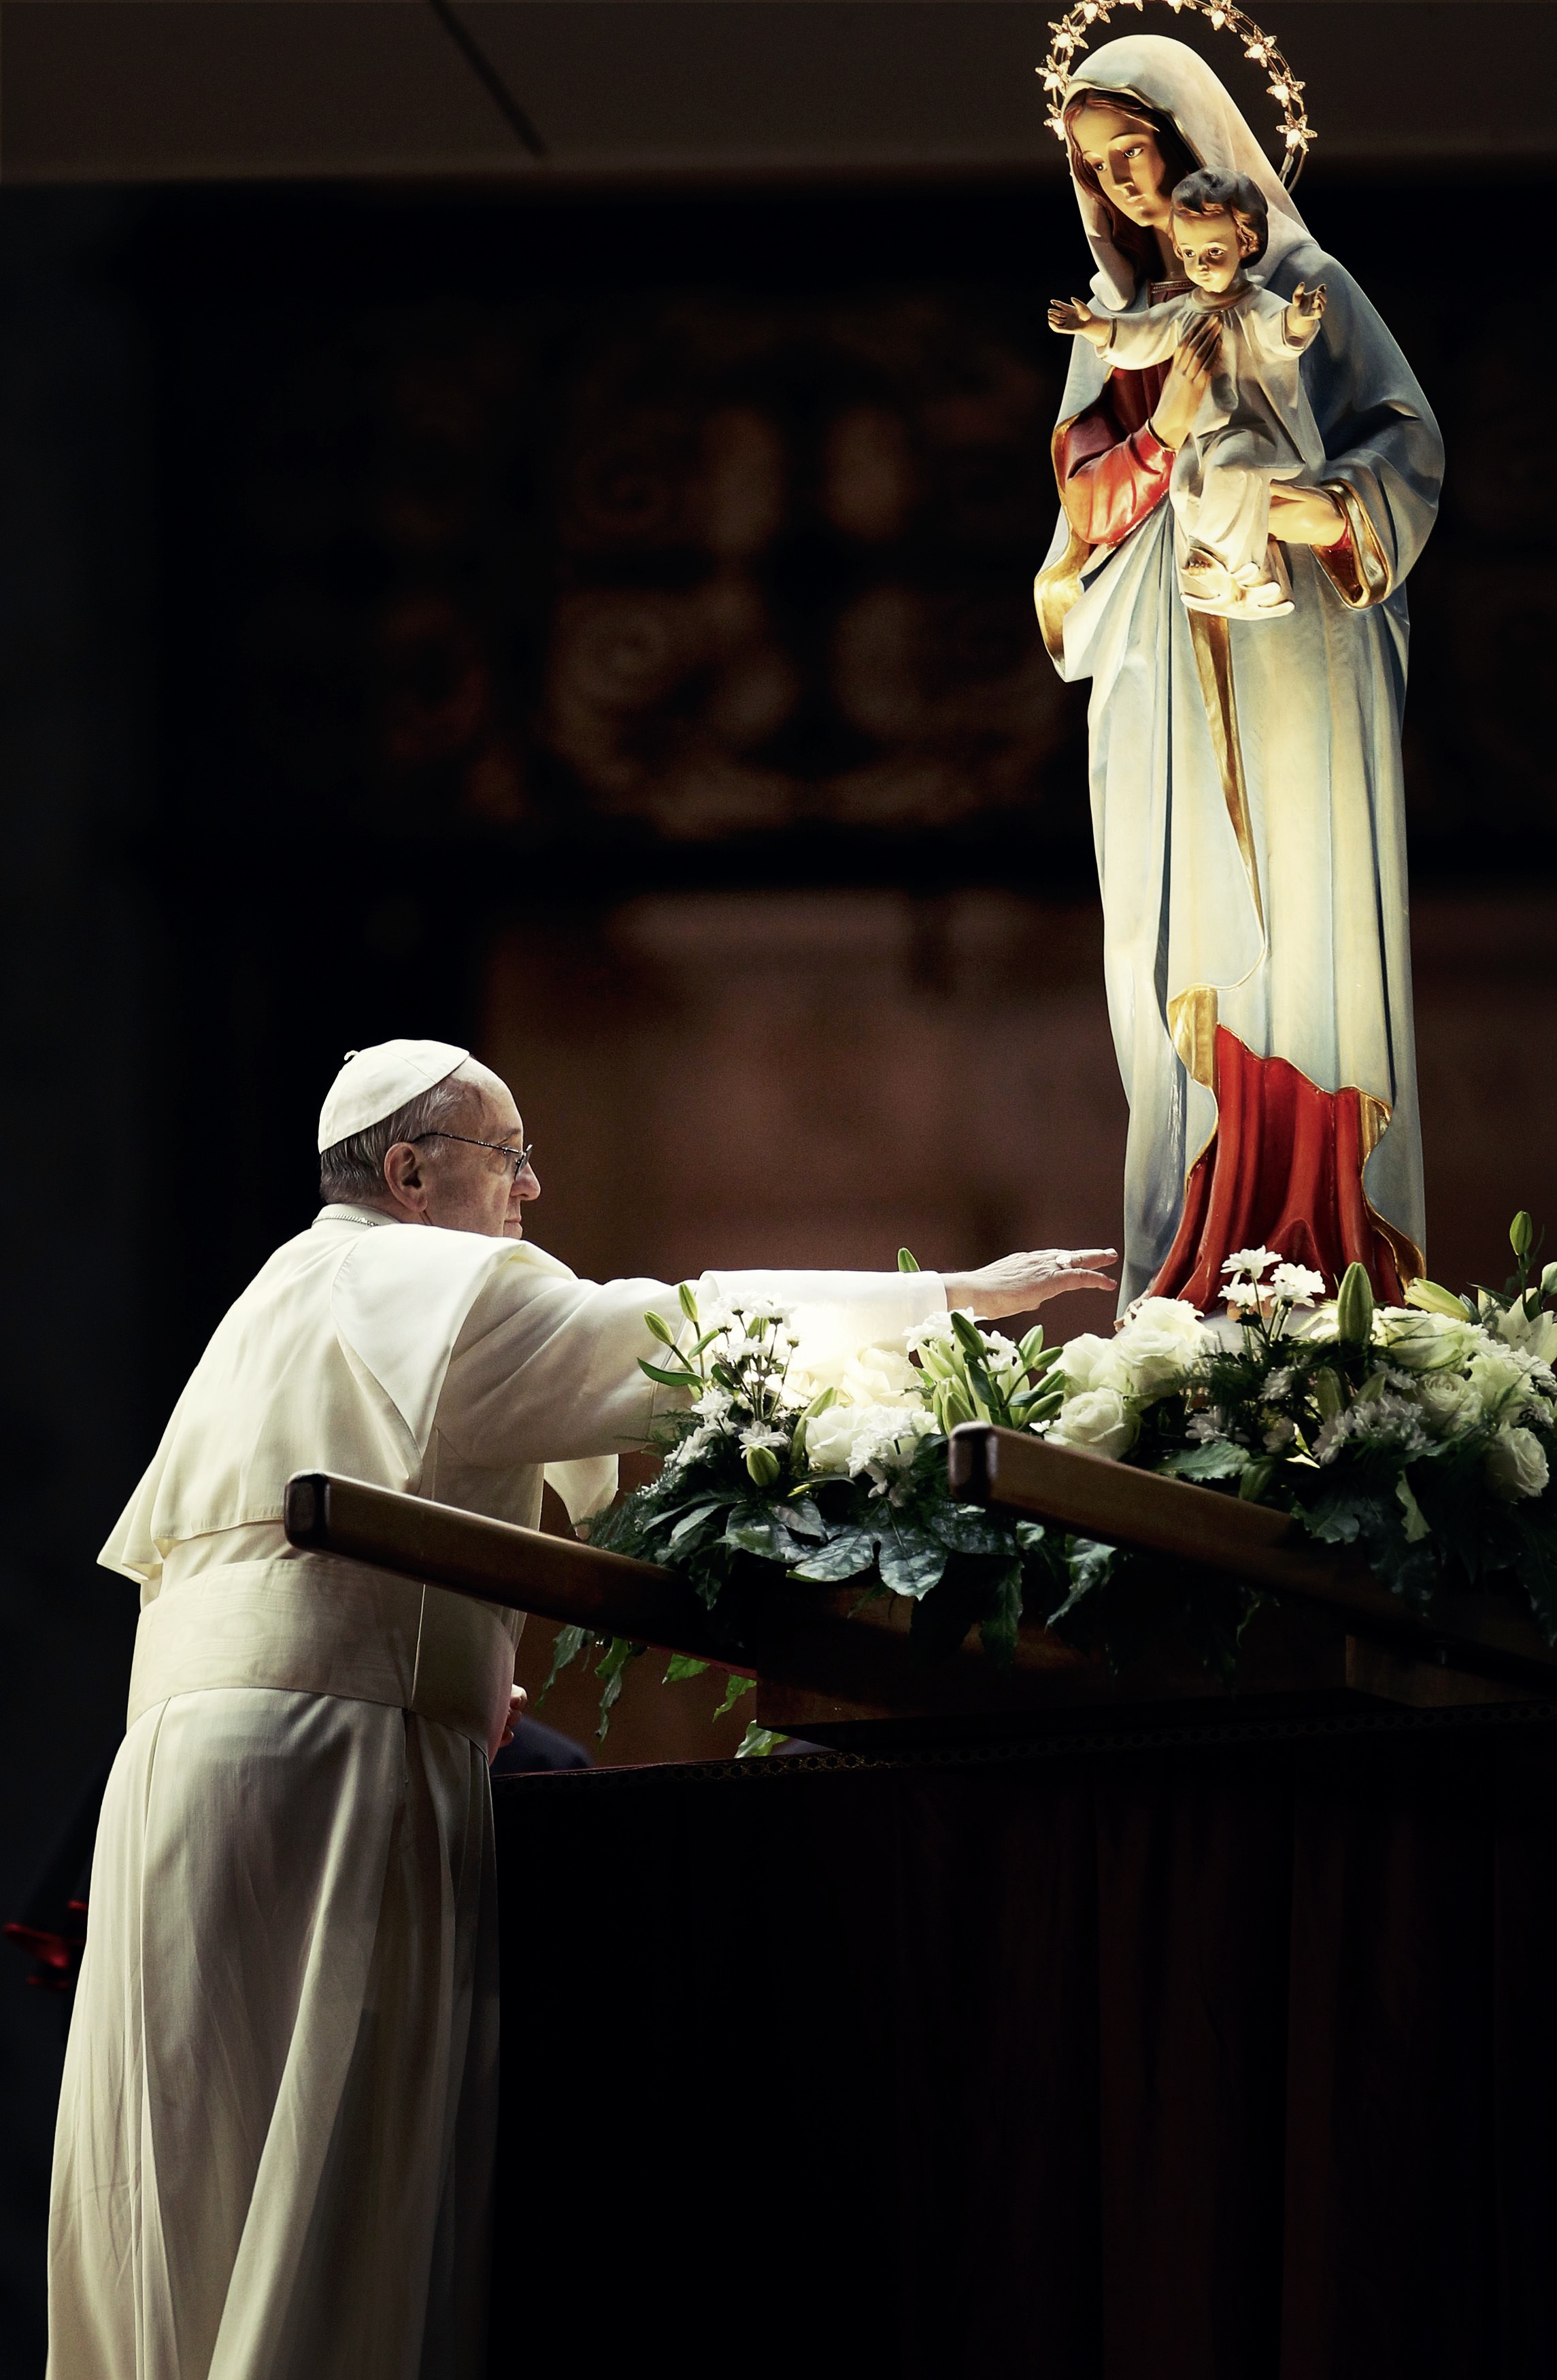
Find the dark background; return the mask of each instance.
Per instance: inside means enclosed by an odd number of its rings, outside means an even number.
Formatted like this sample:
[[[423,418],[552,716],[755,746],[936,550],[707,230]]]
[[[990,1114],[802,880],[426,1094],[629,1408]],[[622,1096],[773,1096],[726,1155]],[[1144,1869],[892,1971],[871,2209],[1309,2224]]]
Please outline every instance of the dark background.
[[[264,1254],[311,1211],[313,1116],[343,1050],[406,1030],[469,1042],[510,1073],[548,1191],[535,1234],[582,1269],[669,1271],[723,1260],[887,1263],[906,1237],[928,1264],[1115,1232],[1123,1113],[1103,1014],[1084,777],[1084,690],[1060,688],[1039,648],[1028,590],[1053,520],[1047,449],[1064,358],[1042,308],[1083,269],[1068,194],[1033,172],[955,169],[697,188],[301,183],[0,190],[0,581],[6,995],[9,1522],[0,1560],[0,1673],[7,1792],[0,1899],[21,1888],[71,1788],[120,1727],[133,1597],[92,1563],[210,1325]],[[1464,157],[1309,168],[1304,207],[1383,310],[1443,420],[1452,463],[1442,523],[1416,577],[1408,760],[1432,1270],[1501,1270],[1497,1236],[1519,1202],[1557,1218],[1550,664],[1557,478],[1546,418],[1552,360],[1536,285],[1516,337],[1471,329],[1451,296],[1486,284],[1485,204]],[[58,2017],[3,1954],[0,2325],[22,2371],[41,2368],[40,2255]],[[623,1758],[724,1748],[693,1715],[633,1714],[627,1696],[612,1747]],[[1546,181],[1503,164],[1506,223],[1539,222]]]

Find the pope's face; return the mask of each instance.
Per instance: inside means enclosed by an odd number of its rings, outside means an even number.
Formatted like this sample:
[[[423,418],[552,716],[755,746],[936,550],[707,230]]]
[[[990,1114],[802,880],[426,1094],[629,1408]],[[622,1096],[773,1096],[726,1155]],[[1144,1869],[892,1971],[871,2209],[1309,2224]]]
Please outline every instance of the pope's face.
[[[1176,213],[1173,214],[1173,240],[1186,277],[1198,287],[1219,294],[1228,289],[1241,270],[1246,249],[1251,243],[1241,237],[1238,225],[1231,214],[1194,215]]]
[[[421,1177],[426,1192],[425,1221],[441,1227],[515,1239],[523,1237],[523,1207],[540,1195],[541,1184],[532,1168],[527,1164],[515,1181],[512,1160],[494,1148],[472,1147],[473,1142],[493,1143],[516,1149],[524,1148],[524,1124],[511,1093],[495,1076],[484,1075],[457,1119],[464,1139],[448,1138],[432,1145]]]
[[[1112,107],[1084,106],[1069,121],[1078,153],[1095,173],[1101,192],[1120,213],[1141,226],[1168,228],[1172,207],[1163,187],[1167,173],[1154,131],[1148,125],[1132,120]]]

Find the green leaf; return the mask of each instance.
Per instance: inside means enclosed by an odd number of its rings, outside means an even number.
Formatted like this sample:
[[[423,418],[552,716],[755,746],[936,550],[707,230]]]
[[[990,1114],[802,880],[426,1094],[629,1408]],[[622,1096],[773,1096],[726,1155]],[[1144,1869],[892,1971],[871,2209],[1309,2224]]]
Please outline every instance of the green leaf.
[[[803,1485],[788,1492],[784,1515],[784,1525],[791,1534],[809,1539],[825,1540],[828,1535],[828,1525],[808,1488]]]
[[[1278,1468],[1276,1461],[1271,1458],[1251,1461],[1239,1481],[1238,1495],[1244,1500],[1257,1501],[1264,1494]]]
[[[1395,1495],[1405,1512],[1405,1535],[1408,1543],[1416,1543],[1430,1535],[1430,1524],[1423,1513],[1408,1478],[1403,1474],[1395,1482]]]
[[[1028,1519],[1019,1519],[1015,1524],[1015,1534],[1018,1546],[1023,1553],[1037,1553],[1041,1547],[1045,1547],[1048,1535],[1046,1526],[1043,1523]]]
[[[899,1249],[897,1257],[897,1268],[900,1273],[908,1274],[919,1272],[920,1269],[917,1259],[909,1249],[905,1246]]]
[[[612,1638],[603,1658],[596,1667],[595,1677],[603,1682],[600,1704],[600,1723],[596,1732],[597,1741],[603,1742],[607,1735],[611,1712],[621,1694],[626,1670],[631,1660],[645,1648],[624,1637],[616,1636]]]
[[[702,1384],[697,1373],[685,1368],[674,1371],[655,1366],[643,1358],[639,1358],[639,1368],[650,1378],[662,1385],[675,1389],[699,1388]]]
[[[923,1531],[901,1525],[891,1519],[877,1528],[877,1559],[882,1581],[892,1592],[918,1599],[929,1594],[943,1575],[948,1559],[947,1550]]]
[[[831,1536],[823,1548],[809,1554],[793,1574],[797,1578],[821,1584],[838,1583],[870,1570],[875,1559],[875,1539],[870,1530],[852,1525]]]
[[[1066,1560],[1071,1589],[1058,1608],[1050,1616],[1048,1625],[1054,1626],[1109,1582],[1117,1559],[1117,1548],[1083,1537],[1072,1536],[1066,1546]]]
[[[667,1684],[691,1680],[704,1673],[711,1665],[707,1660],[678,1653],[671,1656],[663,1682]]]
[[[980,1639],[984,1650],[999,1666],[1007,1667],[1014,1661],[1018,1639],[1018,1628],[1023,1608],[1021,1562],[1014,1562],[1002,1572],[994,1585],[992,1606],[980,1623]]]
[[[737,1672],[730,1672],[725,1695],[713,1715],[716,1719],[728,1714],[743,1697],[756,1689],[757,1678]]]
[[[951,1551],[974,1555],[991,1555],[1008,1553],[1010,1546],[1010,1523],[977,1505],[955,1505],[948,1502],[931,1507],[926,1514],[926,1528],[938,1542]]]
[[[671,1529],[667,1541],[667,1550],[671,1555],[689,1549],[691,1541],[697,1534],[712,1526],[715,1517],[725,1510],[731,1500],[727,1497],[719,1497],[696,1505],[678,1518]]]
[[[736,1759],[770,1756],[779,1746],[789,1740],[783,1732],[763,1728],[754,1720],[749,1722],[736,1755]]]
[[[733,1516],[724,1533],[723,1542],[733,1548],[770,1560],[783,1561],[788,1548],[788,1540],[776,1517],[771,1512],[755,1512],[748,1508],[737,1516]]]
[[[1193,1481],[1203,1481],[1241,1476],[1252,1461],[1247,1450],[1229,1439],[1214,1439],[1175,1452],[1161,1467],[1167,1475]]]
[[[538,1707],[543,1703],[562,1671],[570,1665],[590,1641],[591,1632],[582,1627],[570,1625],[560,1628],[553,1643],[552,1660],[547,1677],[536,1699]]]

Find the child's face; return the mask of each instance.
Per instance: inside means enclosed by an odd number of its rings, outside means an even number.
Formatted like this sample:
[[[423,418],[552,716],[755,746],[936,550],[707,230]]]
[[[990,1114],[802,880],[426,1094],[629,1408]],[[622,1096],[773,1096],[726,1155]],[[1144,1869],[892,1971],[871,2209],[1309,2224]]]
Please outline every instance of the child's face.
[[[1173,218],[1173,240],[1186,277],[1195,285],[1216,294],[1226,291],[1239,273],[1244,260],[1245,245],[1240,239],[1239,226],[1231,214],[1192,215],[1174,212]]]

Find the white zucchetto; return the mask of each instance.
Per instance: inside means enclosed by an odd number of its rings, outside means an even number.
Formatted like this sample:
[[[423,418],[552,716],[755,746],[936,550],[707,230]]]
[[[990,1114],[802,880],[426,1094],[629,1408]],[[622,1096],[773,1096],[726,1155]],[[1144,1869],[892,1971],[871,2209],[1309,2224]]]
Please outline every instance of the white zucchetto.
[[[349,1051],[325,1099],[320,1115],[318,1147],[321,1153],[389,1116],[446,1077],[469,1057],[469,1050],[434,1039],[395,1038],[362,1050]]]

